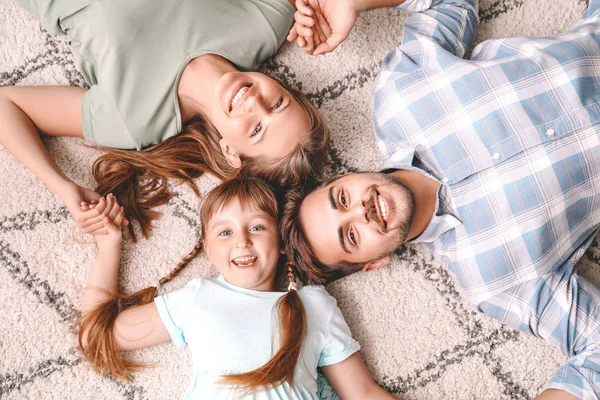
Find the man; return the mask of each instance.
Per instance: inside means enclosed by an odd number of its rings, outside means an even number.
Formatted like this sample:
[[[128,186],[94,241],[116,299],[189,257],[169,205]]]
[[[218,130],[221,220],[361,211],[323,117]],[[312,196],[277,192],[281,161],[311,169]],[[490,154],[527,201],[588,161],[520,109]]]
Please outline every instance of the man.
[[[600,1],[591,1],[588,12],[577,26],[562,35],[544,38],[514,38],[484,42],[475,49],[471,60],[461,59],[475,36],[477,20],[476,0],[409,0],[399,7],[409,12],[402,41],[386,58],[375,84],[373,113],[378,144],[386,160],[385,172],[349,174],[327,183],[308,195],[290,193],[282,221],[282,232],[288,241],[287,252],[304,278],[314,283],[323,283],[360,270],[370,271],[387,263],[394,249],[406,242],[425,242],[440,263],[454,272],[467,297],[481,311],[517,329],[539,336],[570,357],[551,379],[539,399],[597,399],[600,395],[600,290],[576,274],[575,265],[598,232],[600,224],[600,78]],[[335,20],[337,13],[330,4],[359,10],[368,8],[359,0],[354,3],[341,0],[310,0],[311,11],[300,7],[290,40],[296,40],[309,52],[319,53],[331,50],[350,32],[335,27],[348,25]]]

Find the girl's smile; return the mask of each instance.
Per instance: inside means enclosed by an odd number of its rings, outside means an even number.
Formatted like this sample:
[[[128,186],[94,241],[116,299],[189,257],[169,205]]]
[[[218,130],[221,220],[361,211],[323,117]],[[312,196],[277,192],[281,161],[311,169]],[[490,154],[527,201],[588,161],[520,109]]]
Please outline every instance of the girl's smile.
[[[228,283],[243,288],[264,291],[274,291],[276,270],[280,255],[279,238],[276,221],[267,213],[258,209],[251,204],[241,204],[239,200],[233,200],[224,206],[209,219],[204,239],[206,252],[211,262]]]

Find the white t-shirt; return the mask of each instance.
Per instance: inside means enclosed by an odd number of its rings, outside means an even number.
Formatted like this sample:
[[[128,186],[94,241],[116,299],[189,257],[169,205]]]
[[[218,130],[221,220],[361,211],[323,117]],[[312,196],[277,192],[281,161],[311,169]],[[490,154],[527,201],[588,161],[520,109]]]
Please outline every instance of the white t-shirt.
[[[279,321],[274,305],[285,292],[263,292],[245,289],[230,285],[220,276],[212,279],[203,278],[191,280],[186,287],[155,299],[159,313],[175,344],[181,346],[188,345],[192,351],[193,365],[193,378],[185,399],[234,399],[239,393],[219,387],[213,382],[223,374],[247,372],[266,364],[279,348],[280,341],[278,335]],[[286,383],[251,395],[247,399],[279,399],[284,398],[307,399],[317,399],[317,367],[339,363],[360,349],[359,344],[354,340],[334,298],[321,286],[307,286],[298,292],[305,308],[307,324],[306,336],[299,361],[296,368],[293,387]]]

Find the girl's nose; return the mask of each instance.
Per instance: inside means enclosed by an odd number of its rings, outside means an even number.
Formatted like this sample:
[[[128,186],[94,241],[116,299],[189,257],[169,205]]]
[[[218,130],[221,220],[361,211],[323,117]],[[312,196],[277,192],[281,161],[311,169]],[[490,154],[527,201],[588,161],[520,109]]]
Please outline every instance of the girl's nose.
[[[252,246],[252,243],[248,234],[242,233],[237,235],[235,244],[237,248],[247,248]]]

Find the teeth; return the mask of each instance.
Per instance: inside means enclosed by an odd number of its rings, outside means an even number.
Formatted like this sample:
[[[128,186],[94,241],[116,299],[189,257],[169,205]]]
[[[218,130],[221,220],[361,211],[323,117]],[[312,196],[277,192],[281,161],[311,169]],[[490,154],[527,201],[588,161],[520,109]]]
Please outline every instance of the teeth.
[[[249,86],[243,86],[236,94],[233,98],[231,102],[231,109],[233,109],[238,102],[243,96],[246,92],[248,90]]]
[[[384,202],[381,196],[382,195],[378,195],[378,200],[382,216],[384,222],[387,222],[387,210]]]
[[[235,264],[246,264],[253,263],[258,258],[255,256],[245,256],[241,257],[238,257],[232,260]]]

